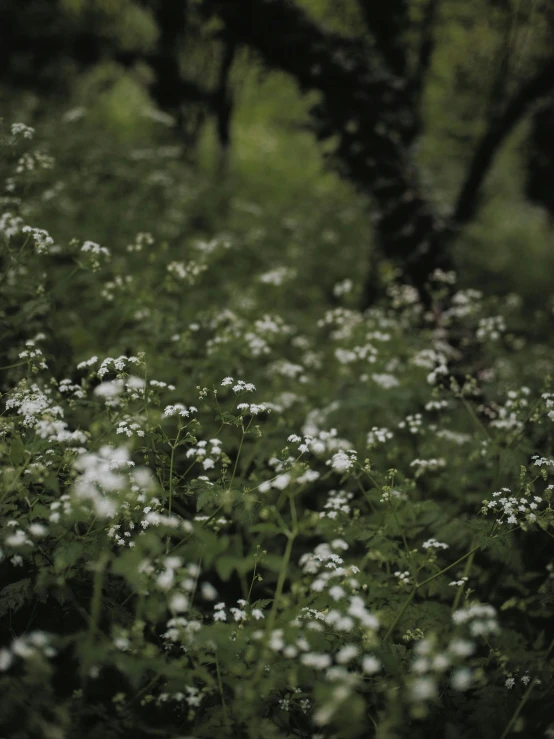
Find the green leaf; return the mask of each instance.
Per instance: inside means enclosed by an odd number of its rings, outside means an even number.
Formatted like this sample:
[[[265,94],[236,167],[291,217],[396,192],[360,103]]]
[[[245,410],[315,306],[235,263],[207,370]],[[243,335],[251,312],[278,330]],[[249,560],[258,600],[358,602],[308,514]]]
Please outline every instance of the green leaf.
[[[10,611],[16,612],[32,597],[31,578],[25,578],[4,587],[0,592],[0,618]]]
[[[228,581],[233,571],[240,571],[244,561],[243,558],[237,557],[230,555],[225,555],[217,560],[215,564],[215,568],[218,575],[224,582]]]

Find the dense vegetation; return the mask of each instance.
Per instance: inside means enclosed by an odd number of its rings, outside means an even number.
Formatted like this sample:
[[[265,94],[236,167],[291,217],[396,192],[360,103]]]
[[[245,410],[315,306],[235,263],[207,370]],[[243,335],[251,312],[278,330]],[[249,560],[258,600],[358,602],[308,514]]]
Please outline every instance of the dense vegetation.
[[[530,181],[535,203],[548,201],[541,181],[548,160],[534,136],[546,113],[507,142],[487,181],[486,201],[448,253],[459,269],[433,269],[423,291],[403,280],[401,261],[378,258],[379,294],[366,310],[368,254],[382,252],[384,230],[370,228],[376,193],[340,180],[325,167],[306,121],[315,100],[300,97],[289,77],[266,68],[263,75],[243,48],[237,55],[232,139],[222,142],[217,99],[190,141],[162,105],[164,96],[151,80],[162,61],[155,49],[155,24],[142,3],[125,3],[125,19],[102,8],[102,33],[79,17],[86,3],[63,2],[54,35],[84,28],[115,44],[114,59],[80,56],[68,71],[47,47],[50,26],[45,24],[43,79],[63,81],[52,99],[26,69],[30,56],[21,55],[0,91],[6,114],[0,132],[0,733],[8,739],[146,738],[417,737],[554,737],[550,699],[554,682],[553,436],[551,237],[546,213],[527,200]],[[467,76],[450,89],[461,68],[475,81],[482,59],[467,59],[467,40],[460,40],[460,5],[449,1],[422,112],[425,127],[415,158],[434,192],[454,203],[468,146],[484,122],[469,117],[475,102]],[[357,21],[322,2],[305,3],[310,16],[351,38]],[[497,47],[501,28],[485,16],[476,43],[481,54]],[[230,43],[210,14],[201,16],[205,48]],[[131,66],[127,54],[140,49],[151,68]],[[459,106],[438,110],[441,93]],[[20,38],[34,40],[32,17]],[[538,19],[529,16],[522,28],[529,35]],[[540,36],[527,64],[540,58]]]

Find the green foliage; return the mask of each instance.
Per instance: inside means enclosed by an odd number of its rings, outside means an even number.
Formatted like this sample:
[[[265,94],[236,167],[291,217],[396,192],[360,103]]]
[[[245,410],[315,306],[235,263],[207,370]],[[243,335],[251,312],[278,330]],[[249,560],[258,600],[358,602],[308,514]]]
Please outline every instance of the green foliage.
[[[438,326],[406,288],[391,288],[388,300],[363,316],[355,310],[369,234],[364,202],[321,171],[311,141],[301,132],[289,148],[278,125],[266,128],[273,92],[292,119],[303,110],[291,88],[272,78],[263,89],[248,81],[244,95],[267,91],[249,122],[244,108],[236,147],[237,169],[221,187],[209,176],[210,142],[206,133],[204,169],[188,170],[166,127],[145,123],[128,136],[130,114],[143,106],[139,93],[120,120],[110,104],[49,118],[37,134],[5,123],[2,133],[1,289],[0,546],[0,724],[6,736],[312,737],[503,736],[518,728],[535,737],[548,729],[552,669],[552,435],[551,348],[536,322],[531,340],[522,329],[530,319],[519,301],[459,288],[452,303],[441,304],[442,276],[437,275]]]

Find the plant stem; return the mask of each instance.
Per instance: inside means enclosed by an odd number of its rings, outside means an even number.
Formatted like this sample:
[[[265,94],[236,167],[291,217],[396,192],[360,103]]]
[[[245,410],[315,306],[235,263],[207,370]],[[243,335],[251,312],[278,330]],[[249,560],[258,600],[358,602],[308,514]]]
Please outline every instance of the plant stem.
[[[107,558],[104,554],[95,564],[95,568],[93,582],[93,593],[91,603],[91,611],[89,621],[89,626],[86,644],[86,650],[83,661],[82,670],[82,678],[86,680],[88,669],[90,662],[89,658],[93,648],[94,636],[99,624],[102,602],[102,590],[105,568],[107,564]]]
[[[452,613],[457,610],[458,606],[466,584],[465,580],[462,585],[458,587],[457,591],[452,607]],[[463,577],[468,577],[471,569],[474,557],[475,552],[473,551],[467,560],[464,570]]]
[[[245,433],[244,427],[242,427],[242,435],[240,441],[234,466],[230,482],[229,483],[228,491],[230,491],[237,472],[238,464],[242,449]]]
[[[409,547],[402,528],[399,521],[394,508],[391,501],[389,495],[389,504],[398,529],[401,535],[406,552],[407,561],[409,566],[411,569],[413,574],[416,579],[416,587],[417,585],[417,571],[414,565]]]
[[[292,523],[292,530],[284,532],[288,539],[283,558],[273,601],[272,608],[267,623],[263,646],[260,654],[254,680],[254,684],[258,684],[264,665],[264,659],[270,634],[274,627],[279,601],[282,595],[286,579],[288,566],[292,552],[293,544],[298,532],[296,509],[292,495],[289,499]]]
[[[173,484],[173,477],[174,463],[175,451],[178,445],[179,438],[181,431],[180,427],[179,429],[175,441],[171,446],[170,464],[169,477],[169,502],[168,509],[170,516],[172,511]]]
[[[529,697],[534,687],[537,683],[537,679],[535,677],[529,684],[514,712],[510,720],[506,726],[500,738],[501,739],[505,739],[510,732],[518,717]],[[553,639],[545,655],[541,661],[541,667],[545,664],[554,646],[554,639]]]
[[[471,556],[480,548],[479,544],[457,560],[441,570],[436,574],[431,576],[417,585],[415,585],[404,604],[402,608],[395,618],[384,637],[383,640],[387,641],[408,607],[416,593],[418,589],[429,583],[435,579]]]
[[[217,674],[218,685],[221,697],[224,719],[228,732],[230,732],[231,728],[226,704],[223,689],[220,670],[219,661],[217,655],[217,651],[214,652],[215,657],[215,661]]]

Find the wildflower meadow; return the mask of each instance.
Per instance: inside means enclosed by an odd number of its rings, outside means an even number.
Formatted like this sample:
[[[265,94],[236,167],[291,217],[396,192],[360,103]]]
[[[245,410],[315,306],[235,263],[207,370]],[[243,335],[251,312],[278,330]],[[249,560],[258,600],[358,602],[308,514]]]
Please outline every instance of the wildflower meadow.
[[[364,312],[358,310],[363,201],[314,189],[294,202],[257,200],[255,189],[235,180],[233,196],[184,163],[175,147],[160,134],[155,145],[89,135],[86,112],[75,109],[37,126],[3,120],[1,137],[0,286],[0,735],[5,739],[234,738],[243,739],[394,737],[462,739],[554,736],[552,693],[554,682],[554,512],[554,400],[551,302],[530,322],[518,293],[490,294],[465,283],[452,271],[436,270],[431,276],[434,311],[391,273],[386,297]]]

